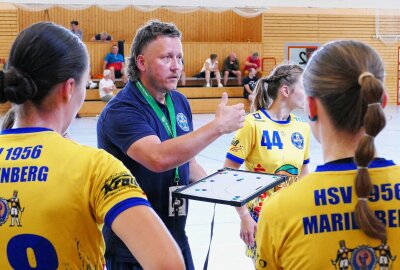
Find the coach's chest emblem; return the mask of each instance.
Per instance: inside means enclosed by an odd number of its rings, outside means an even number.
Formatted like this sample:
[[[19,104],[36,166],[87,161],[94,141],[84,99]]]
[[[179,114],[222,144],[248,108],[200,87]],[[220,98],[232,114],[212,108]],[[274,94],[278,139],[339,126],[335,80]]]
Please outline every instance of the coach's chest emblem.
[[[178,113],[176,117],[177,123],[180,128],[184,131],[189,131],[189,126],[186,116],[182,113]]]

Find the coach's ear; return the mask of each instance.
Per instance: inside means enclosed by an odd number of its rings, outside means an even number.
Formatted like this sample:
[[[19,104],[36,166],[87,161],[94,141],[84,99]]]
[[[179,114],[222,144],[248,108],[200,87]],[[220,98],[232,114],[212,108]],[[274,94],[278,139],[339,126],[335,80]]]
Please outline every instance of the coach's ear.
[[[141,54],[137,56],[136,61],[136,65],[139,70],[143,72],[146,71],[145,59],[143,55],[142,56]]]

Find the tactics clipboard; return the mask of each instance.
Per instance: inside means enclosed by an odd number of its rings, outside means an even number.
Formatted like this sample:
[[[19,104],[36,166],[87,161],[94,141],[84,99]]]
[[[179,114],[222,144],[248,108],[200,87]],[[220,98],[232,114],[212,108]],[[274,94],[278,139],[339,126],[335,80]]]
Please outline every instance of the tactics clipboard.
[[[198,181],[187,186],[172,192],[172,196],[178,198],[184,198],[228,205],[239,207],[268,190],[287,180],[288,176],[253,172],[228,168],[224,168]]]

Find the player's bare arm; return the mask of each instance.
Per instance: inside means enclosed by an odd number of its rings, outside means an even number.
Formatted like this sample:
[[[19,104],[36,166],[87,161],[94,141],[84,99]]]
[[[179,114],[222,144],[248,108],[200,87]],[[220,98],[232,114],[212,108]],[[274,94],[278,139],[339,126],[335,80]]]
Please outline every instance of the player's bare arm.
[[[177,245],[162,222],[150,207],[146,206],[135,206],[124,211],[116,217],[112,225],[112,229],[116,234],[127,246],[144,269],[153,269],[166,270],[185,269],[185,267],[181,253]],[[154,254],[156,251],[156,256],[164,259],[160,260],[156,260],[148,254]],[[140,222],[137,222],[137,217],[140,217]],[[157,238],[157,242],[153,240]]]

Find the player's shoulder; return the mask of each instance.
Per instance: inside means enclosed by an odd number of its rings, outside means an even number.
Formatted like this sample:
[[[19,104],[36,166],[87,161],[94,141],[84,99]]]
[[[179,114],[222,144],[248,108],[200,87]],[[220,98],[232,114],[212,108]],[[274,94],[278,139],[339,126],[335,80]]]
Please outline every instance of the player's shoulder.
[[[91,160],[96,157],[103,157],[107,158],[112,157],[112,155],[101,149],[96,148],[91,146],[84,145],[70,139],[66,139],[62,138],[65,140],[61,150],[66,152],[63,153],[67,154],[67,153],[71,155],[76,157],[81,160],[85,159]]]
[[[287,209],[291,208],[292,205],[301,204],[305,197],[308,192],[315,181],[315,175],[312,176],[313,173],[308,174],[308,175],[286,187],[272,194],[268,199],[268,207],[276,207],[278,212],[285,208]],[[301,194],[301,196],[298,195]]]
[[[304,130],[309,130],[309,123],[303,118],[299,116],[292,114],[290,114],[291,118],[291,123],[296,126],[296,127],[306,129]]]

